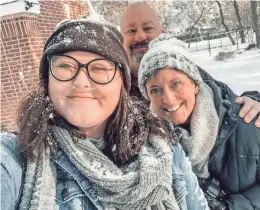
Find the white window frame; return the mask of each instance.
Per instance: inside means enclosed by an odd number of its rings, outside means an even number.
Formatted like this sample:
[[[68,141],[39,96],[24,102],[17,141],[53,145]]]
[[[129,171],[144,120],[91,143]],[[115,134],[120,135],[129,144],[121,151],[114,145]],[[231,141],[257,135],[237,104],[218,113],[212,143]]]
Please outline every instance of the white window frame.
[[[32,16],[30,15],[40,15],[40,5],[38,0],[0,0],[0,17],[3,21],[3,19],[7,19],[11,17]]]

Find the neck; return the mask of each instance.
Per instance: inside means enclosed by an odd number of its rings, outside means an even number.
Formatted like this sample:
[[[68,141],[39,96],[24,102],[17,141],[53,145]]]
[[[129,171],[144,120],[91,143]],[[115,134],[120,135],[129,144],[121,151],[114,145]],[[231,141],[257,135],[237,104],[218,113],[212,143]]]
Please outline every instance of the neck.
[[[84,127],[78,127],[80,131],[81,132],[85,135],[92,138],[99,138],[103,136],[104,136],[106,126],[107,122],[107,121],[103,122],[103,123],[93,126],[85,128],[87,127],[82,128]]]
[[[190,132],[190,128],[191,118],[191,114],[186,121],[182,124],[180,126],[184,128],[185,129]]]
[[[182,124],[181,127],[188,131],[189,133],[190,131],[190,124]]]
[[[138,87],[138,78],[132,74],[131,75],[131,85]]]

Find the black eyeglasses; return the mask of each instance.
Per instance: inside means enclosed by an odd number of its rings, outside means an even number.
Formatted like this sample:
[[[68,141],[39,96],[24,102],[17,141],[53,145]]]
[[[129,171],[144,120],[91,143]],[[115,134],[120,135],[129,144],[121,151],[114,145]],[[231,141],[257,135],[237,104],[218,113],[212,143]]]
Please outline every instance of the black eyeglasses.
[[[51,55],[53,56],[48,56],[47,59],[49,63],[51,74],[52,74],[54,78],[60,81],[69,81],[74,79],[79,73],[81,68],[84,67],[87,71],[87,73],[90,79],[94,82],[98,84],[108,84],[114,79],[116,72],[117,67],[122,67],[119,63],[106,59],[101,58],[95,59],[86,64],[82,64],[79,62],[74,58],[68,55]]]

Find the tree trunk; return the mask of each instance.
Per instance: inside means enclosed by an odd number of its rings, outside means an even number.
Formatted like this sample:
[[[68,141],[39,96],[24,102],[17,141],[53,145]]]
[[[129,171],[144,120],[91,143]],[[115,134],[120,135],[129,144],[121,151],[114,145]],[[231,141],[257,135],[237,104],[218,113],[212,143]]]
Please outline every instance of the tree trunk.
[[[204,7],[199,16],[195,21],[192,26],[189,27],[189,41],[188,46],[190,49],[190,44],[192,36],[192,32],[194,28],[203,16],[205,11],[206,11],[206,7]],[[212,6],[212,3],[211,4]]]
[[[251,1],[252,18],[253,24],[254,29],[256,38],[256,44],[259,49],[260,47],[260,31],[258,26],[258,22],[257,7],[257,1]]]
[[[191,41],[192,37],[192,27],[189,27],[189,35],[188,48],[190,48]]]
[[[224,15],[222,9],[221,3],[218,1],[214,1],[218,4],[221,20],[221,22],[223,26],[224,27],[227,34],[232,44],[232,45],[236,45],[236,44],[229,31],[228,27],[225,23]]]
[[[239,8],[238,4],[236,0],[234,0],[232,3],[234,7],[237,19],[238,20],[239,32],[241,38],[241,42],[244,43],[245,43],[245,36],[243,28],[242,20],[239,12]]]

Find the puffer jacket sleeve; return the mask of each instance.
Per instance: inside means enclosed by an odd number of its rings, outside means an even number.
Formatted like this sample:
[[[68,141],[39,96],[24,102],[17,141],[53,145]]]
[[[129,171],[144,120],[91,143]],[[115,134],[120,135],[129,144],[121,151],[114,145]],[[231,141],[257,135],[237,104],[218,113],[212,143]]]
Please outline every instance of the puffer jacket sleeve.
[[[227,201],[228,205],[230,210],[259,210],[260,208],[260,184],[256,184],[255,186],[245,192],[240,194],[236,194],[230,195],[228,200]]]
[[[247,91],[241,94],[243,95],[240,96],[247,96],[254,100],[258,102],[260,102],[260,93],[257,91]]]
[[[22,161],[20,155],[20,154],[17,143],[17,139],[15,135],[10,133],[0,133],[1,147],[1,209],[7,210],[11,210],[15,209],[15,206],[19,196],[22,180]]]
[[[229,195],[226,201],[228,204],[230,210],[260,210],[260,129],[254,126],[254,122],[255,120],[248,124],[244,123],[242,119],[239,119],[239,123],[236,134],[237,138],[237,155],[238,153],[237,159],[238,181],[241,187],[244,185],[246,180],[251,180],[252,183],[250,187],[248,187],[239,194],[233,194]],[[239,154],[243,154],[248,153],[247,157],[242,158],[242,155],[239,156]]]
[[[178,203],[181,210],[209,210],[208,204],[203,192],[200,187],[196,176],[193,172],[191,167],[191,163],[185,155],[185,153],[181,145],[178,143],[173,146],[173,184],[172,182],[174,192]]]

